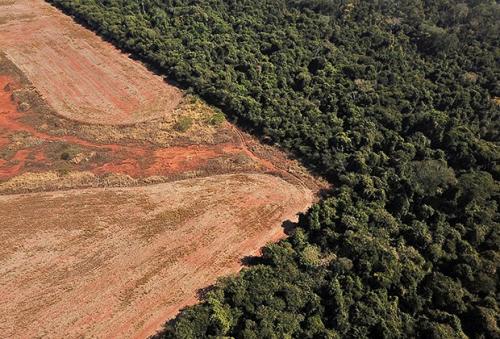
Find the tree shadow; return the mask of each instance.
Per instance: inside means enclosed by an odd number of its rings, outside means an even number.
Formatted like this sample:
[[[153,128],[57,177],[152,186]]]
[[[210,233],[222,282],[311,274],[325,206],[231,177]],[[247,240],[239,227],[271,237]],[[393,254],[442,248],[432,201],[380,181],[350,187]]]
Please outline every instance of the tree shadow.
[[[282,227],[284,231],[284,233],[288,236],[292,236],[295,232],[296,229],[298,225],[298,223],[290,220],[287,220],[282,223]]]
[[[215,289],[216,285],[214,284],[198,289],[196,292],[196,296],[200,301],[205,300],[209,292],[213,291]]]
[[[245,267],[249,267],[262,264],[265,264],[264,258],[260,255],[248,255],[240,259],[240,263]],[[282,227],[284,232],[287,237],[292,236],[295,232],[295,231],[298,226],[298,222],[294,222],[290,220],[286,220],[282,223],[281,227]],[[261,249],[262,252],[262,250],[265,246],[264,245]]]
[[[178,319],[179,315],[185,312],[191,308],[191,306],[189,306],[181,309],[176,317],[165,322],[162,328],[157,331],[157,333],[148,338],[152,339],[156,339],[165,338],[167,332],[169,327],[172,328],[175,324]],[[257,265],[265,264],[265,261],[262,255],[249,255],[241,258],[240,261],[241,265],[246,269],[250,268]],[[200,304],[207,300],[208,293],[220,286],[220,279],[216,283],[199,289],[196,292],[196,296]],[[285,234],[289,236],[293,235],[295,231],[298,226],[298,222],[294,222],[290,220],[285,220],[281,225]],[[265,246],[260,249],[262,250]]]
[[[248,256],[244,256],[244,257],[240,259],[240,262],[244,267],[248,267],[257,265],[265,263],[263,261],[263,260],[262,256],[258,256],[250,255]]]

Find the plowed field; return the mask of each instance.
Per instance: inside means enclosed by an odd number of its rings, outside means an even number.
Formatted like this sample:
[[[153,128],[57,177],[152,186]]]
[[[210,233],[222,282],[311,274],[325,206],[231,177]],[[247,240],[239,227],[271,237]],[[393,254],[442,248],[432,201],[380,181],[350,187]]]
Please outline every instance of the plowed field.
[[[1,0],[0,5],[0,45],[3,51],[26,75],[51,106],[64,117],[87,123],[112,124],[129,124],[147,120],[167,114],[173,110],[181,99],[181,92],[174,87],[165,84],[162,77],[154,75],[139,63],[135,62],[101,39],[91,32],[75,25],[72,20],[40,0],[19,0],[11,1]]]
[[[144,337],[151,334],[182,307],[195,302],[196,291],[213,283],[217,277],[238,271],[241,257],[254,254],[262,246],[283,236],[282,221],[295,218],[296,212],[305,209],[312,200],[310,191],[300,189],[274,176],[249,174],[215,176],[136,188],[92,189],[5,196],[0,196],[0,208],[2,215],[0,222],[0,307],[0,332],[3,338],[48,336],[85,337]]]

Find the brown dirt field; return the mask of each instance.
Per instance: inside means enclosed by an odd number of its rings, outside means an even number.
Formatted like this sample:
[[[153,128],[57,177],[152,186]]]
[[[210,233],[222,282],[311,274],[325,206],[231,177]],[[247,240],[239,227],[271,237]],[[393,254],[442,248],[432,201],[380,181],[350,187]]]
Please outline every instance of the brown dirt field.
[[[282,221],[295,218],[296,213],[307,208],[313,201],[312,193],[271,175],[253,174],[236,174],[186,180],[137,188],[89,189],[60,192],[0,196],[0,208],[2,215],[0,222],[0,284],[4,292],[0,293],[0,332],[3,337],[50,337],[54,336],[75,337],[144,337],[151,334],[183,307],[197,301],[196,291],[213,283],[217,277],[237,272],[240,268],[240,258],[256,254],[256,250],[268,242],[283,237]]]
[[[135,62],[91,32],[75,25],[71,19],[63,15],[42,0],[16,0],[0,2],[0,45],[3,51],[26,75],[52,107],[62,116],[81,122],[93,124],[132,124],[169,114],[181,100],[181,92],[175,87],[166,85],[162,77],[154,75],[139,63]]]

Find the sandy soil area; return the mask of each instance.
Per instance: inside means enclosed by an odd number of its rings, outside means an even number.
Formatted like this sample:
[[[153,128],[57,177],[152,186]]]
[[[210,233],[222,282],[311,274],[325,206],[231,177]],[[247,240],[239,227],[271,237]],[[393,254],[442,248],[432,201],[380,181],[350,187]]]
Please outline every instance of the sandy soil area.
[[[51,106],[61,115],[82,122],[94,124],[131,124],[162,116],[172,111],[181,100],[181,92],[175,87],[166,85],[162,77],[152,74],[141,64],[132,60],[93,33],[75,25],[71,19],[63,15],[42,0],[1,0],[0,5],[0,45],[5,54],[23,71]]]
[[[256,250],[268,242],[283,237],[282,221],[295,218],[296,213],[307,208],[314,198],[309,190],[300,189],[274,176],[257,174],[236,174],[186,180],[137,188],[92,189],[63,192],[0,196],[0,275],[0,331],[3,337],[25,337],[61,335],[69,337],[143,337],[153,333],[167,319],[176,314],[180,307],[196,302],[196,291],[213,283],[217,277],[239,271],[241,257],[255,254]]]

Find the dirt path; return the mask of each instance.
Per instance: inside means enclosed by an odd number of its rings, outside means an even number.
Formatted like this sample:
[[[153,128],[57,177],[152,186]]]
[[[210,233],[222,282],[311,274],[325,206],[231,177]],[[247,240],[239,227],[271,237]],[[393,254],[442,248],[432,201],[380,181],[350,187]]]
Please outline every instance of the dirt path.
[[[253,254],[264,244],[283,236],[282,221],[295,218],[296,213],[307,208],[313,199],[312,192],[300,189],[276,177],[255,174],[216,176],[137,188],[93,189],[54,193],[40,193],[0,197],[0,210],[4,211],[0,220],[0,285],[3,291],[0,295],[0,332],[3,337],[25,337],[63,335],[70,337],[142,337],[152,334],[167,319],[175,315],[181,307],[196,302],[196,291],[213,283],[218,276],[237,272],[240,268],[239,258]]]

